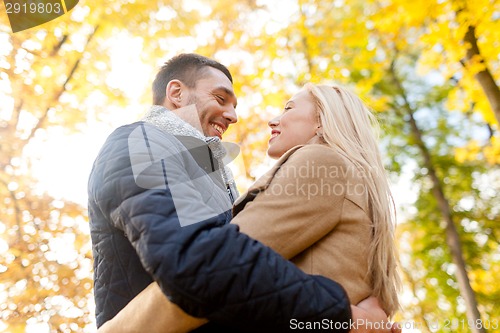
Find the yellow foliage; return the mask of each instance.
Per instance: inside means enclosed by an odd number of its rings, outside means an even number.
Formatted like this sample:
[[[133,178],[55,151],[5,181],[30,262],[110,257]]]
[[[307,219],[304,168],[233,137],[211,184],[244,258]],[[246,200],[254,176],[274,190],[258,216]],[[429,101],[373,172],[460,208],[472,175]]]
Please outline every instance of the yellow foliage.
[[[487,98],[477,82],[472,78],[473,74],[468,71],[464,73],[464,77],[455,88],[450,91],[448,97],[445,102],[445,105],[448,110],[453,111],[469,112],[473,111],[481,115],[484,121],[489,124],[496,124],[497,120],[489,103]]]
[[[482,57],[475,55],[467,64],[467,68],[471,75],[474,75],[485,70],[486,68],[485,64]]]
[[[476,292],[480,292],[486,295],[492,294],[496,292],[498,283],[497,280],[498,276],[500,276],[500,265],[492,264],[488,271],[482,269],[474,270],[470,272],[471,286]],[[494,260],[492,257],[491,261],[494,262]]]
[[[486,146],[482,146],[475,140],[470,141],[467,145],[455,149],[455,159],[460,163],[475,161],[479,159],[481,154],[482,154],[488,163],[492,165],[496,165],[500,164],[500,139],[494,135]]]
[[[424,75],[437,68],[440,68],[442,65],[442,55],[438,53],[434,52],[423,52],[419,60],[417,71],[418,75]],[[444,77],[448,78],[450,76],[449,74]]]
[[[481,148],[476,140],[471,140],[466,146],[458,148],[455,149],[455,156],[456,160],[460,163],[477,160],[478,154],[481,152]]]
[[[489,163],[493,165],[499,165],[500,163],[500,138],[497,136],[493,136],[490,141],[490,144],[484,148],[484,153],[485,157],[488,162]]]
[[[379,112],[384,112],[388,110],[388,103],[389,103],[391,99],[387,96],[379,96],[381,97],[369,99],[371,100],[369,102],[368,104],[374,111]]]
[[[485,122],[489,124],[493,124],[497,123],[497,120],[486,97],[482,91],[480,91],[480,96],[476,99],[476,103],[475,108],[482,116]]]

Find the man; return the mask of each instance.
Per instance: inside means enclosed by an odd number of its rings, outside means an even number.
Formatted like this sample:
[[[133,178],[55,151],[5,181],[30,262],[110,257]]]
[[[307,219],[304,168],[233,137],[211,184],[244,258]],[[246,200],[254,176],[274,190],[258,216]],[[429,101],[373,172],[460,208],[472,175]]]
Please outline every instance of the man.
[[[268,248],[238,231],[238,226],[229,225],[231,201],[237,195],[231,175],[225,168],[222,160],[224,152],[220,139],[229,126],[237,121],[235,110],[237,100],[233,90],[231,74],[224,66],[210,59],[195,54],[183,54],[172,59],[163,66],[153,84],[154,105],[143,121],[121,127],[111,134],[96,159],[89,181],[89,214],[94,257],[96,314],[98,327],[111,319],[152,282],[156,281],[167,298],[190,316],[210,319],[211,330],[217,325],[216,331],[260,330],[277,332],[288,330],[292,318],[298,321],[311,321],[332,320],[340,325],[339,332],[347,332],[352,315],[348,299],[341,285],[320,276],[309,276]]]

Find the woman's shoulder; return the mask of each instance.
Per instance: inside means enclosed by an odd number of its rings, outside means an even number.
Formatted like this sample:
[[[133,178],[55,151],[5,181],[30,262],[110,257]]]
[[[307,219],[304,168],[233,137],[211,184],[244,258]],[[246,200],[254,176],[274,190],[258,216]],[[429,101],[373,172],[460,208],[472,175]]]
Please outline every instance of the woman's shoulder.
[[[322,144],[310,144],[299,147],[295,147],[293,151],[291,151],[289,156],[287,160],[288,163],[294,163],[315,162],[316,164],[341,165],[346,165],[346,159],[335,149],[326,145]]]

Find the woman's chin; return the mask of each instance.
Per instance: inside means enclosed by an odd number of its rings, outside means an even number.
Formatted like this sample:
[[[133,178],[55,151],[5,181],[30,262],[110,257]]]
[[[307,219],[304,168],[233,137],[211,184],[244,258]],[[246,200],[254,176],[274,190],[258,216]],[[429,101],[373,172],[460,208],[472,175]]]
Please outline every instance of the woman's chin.
[[[271,147],[268,148],[267,153],[268,156],[273,159],[279,159],[284,153],[284,152],[276,150],[278,149],[273,149],[272,145]]]

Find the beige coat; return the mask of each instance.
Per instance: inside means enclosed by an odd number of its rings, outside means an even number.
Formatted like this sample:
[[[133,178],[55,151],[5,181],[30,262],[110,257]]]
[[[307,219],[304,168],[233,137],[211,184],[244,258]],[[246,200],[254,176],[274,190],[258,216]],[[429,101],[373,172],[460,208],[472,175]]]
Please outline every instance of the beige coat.
[[[352,304],[356,304],[370,295],[372,291],[367,274],[368,268],[368,247],[372,239],[367,190],[361,172],[348,160],[327,146],[315,144],[295,147],[282,156],[273,168],[251,186],[247,192],[236,201],[233,211],[235,215],[231,223],[238,223],[242,232],[270,247],[294,263],[306,273],[322,275],[340,283],[346,290]]]

